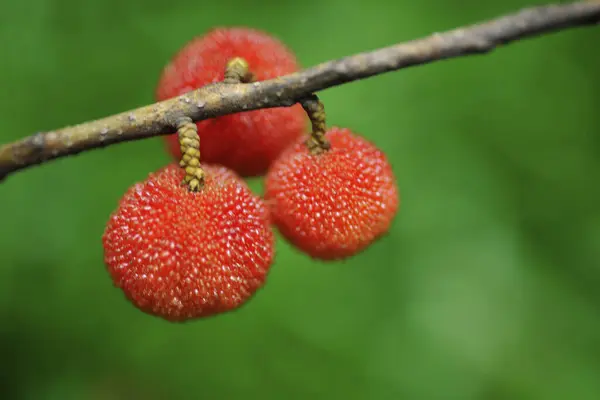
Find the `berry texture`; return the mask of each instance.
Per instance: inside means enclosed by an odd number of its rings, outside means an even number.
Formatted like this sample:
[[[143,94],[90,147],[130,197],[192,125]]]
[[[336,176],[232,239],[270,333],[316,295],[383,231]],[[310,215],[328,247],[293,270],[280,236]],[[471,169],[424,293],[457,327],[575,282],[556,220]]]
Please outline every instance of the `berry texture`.
[[[270,226],[268,211],[263,201],[252,193],[243,181],[231,170],[218,166],[203,166],[207,179],[201,191],[194,193],[181,184],[185,171],[174,164],[170,164],[129,189],[110,218],[103,236],[104,259],[113,282],[135,306],[147,313],[172,321],[180,321],[207,316],[235,309],[245,303],[264,284],[274,257],[274,236]]]
[[[347,258],[363,250],[378,238],[387,232],[399,207],[399,193],[391,167],[382,151],[363,138],[353,133],[349,129],[333,127],[327,131],[325,136],[332,148],[320,154],[313,154],[306,148],[305,140],[299,140],[282,154],[270,169],[265,182],[265,196],[270,208],[273,220],[284,237],[292,244],[315,259],[331,260]]]
[[[165,68],[159,80],[156,91],[156,99],[160,101],[177,96],[211,83],[223,81],[227,62],[234,57],[241,57],[247,61],[250,73],[259,81],[270,79],[295,72],[299,68],[294,54],[278,40],[263,32],[247,28],[216,28],[202,36],[194,39],[182,48]],[[295,106],[248,111],[202,121],[197,124],[200,138],[202,159],[205,163],[222,165],[230,168],[243,177],[264,175],[272,161],[299,136],[306,130],[306,115],[300,105]],[[165,135],[169,151],[178,160],[181,154],[176,135]]]

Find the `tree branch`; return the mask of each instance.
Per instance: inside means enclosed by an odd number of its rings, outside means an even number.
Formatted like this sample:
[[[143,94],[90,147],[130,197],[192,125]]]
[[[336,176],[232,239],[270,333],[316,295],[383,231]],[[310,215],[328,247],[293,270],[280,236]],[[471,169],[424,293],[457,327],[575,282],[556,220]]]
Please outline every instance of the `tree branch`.
[[[120,142],[173,133],[180,118],[188,117],[196,121],[234,113],[263,108],[290,106],[312,93],[341,84],[412,66],[455,57],[486,53],[498,46],[518,40],[568,28],[600,23],[600,1],[594,0],[558,5],[552,5],[530,8],[491,21],[434,34],[424,38],[323,63],[297,73],[266,81],[245,84],[227,83],[217,83],[206,86],[178,97],[98,120],[47,132],[42,132],[0,147],[0,180],[13,172],[54,159]]]

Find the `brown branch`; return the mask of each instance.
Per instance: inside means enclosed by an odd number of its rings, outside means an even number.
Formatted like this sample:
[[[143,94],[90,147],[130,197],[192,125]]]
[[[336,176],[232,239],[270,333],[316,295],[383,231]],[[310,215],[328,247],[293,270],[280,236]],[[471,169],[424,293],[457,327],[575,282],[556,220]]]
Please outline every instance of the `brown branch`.
[[[490,21],[441,33],[437,33],[424,38],[323,63],[303,71],[272,80],[250,83],[218,83],[209,85],[175,98],[98,120],[47,132],[39,133],[0,147],[0,180],[13,172],[54,159],[120,142],[140,139],[175,132],[177,123],[183,116],[197,121],[233,113],[263,108],[290,106],[312,93],[341,84],[412,66],[455,57],[489,52],[497,46],[517,40],[567,28],[596,24],[600,21],[600,0],[592,0],[566,4],[542,6],[528,9]]]

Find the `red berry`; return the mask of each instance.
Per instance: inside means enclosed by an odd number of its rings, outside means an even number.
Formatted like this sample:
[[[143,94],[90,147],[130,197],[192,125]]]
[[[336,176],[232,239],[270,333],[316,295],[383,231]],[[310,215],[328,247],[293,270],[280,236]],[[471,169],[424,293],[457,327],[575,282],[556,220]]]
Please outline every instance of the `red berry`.
[[[128,299],[142,311],[172,321],[182,321],[232,310],[242,305],[264,284],[274,257],[274,236],[270,226],[268,211],[261,199],[253,194],[244,182],[233,172],[223,167],[205,165],[206,178],[205,187],[195,194],[181,184],[185,171],[174,163],[148,176],[146,180],[131,187],[124,196],[108,222],[103,238],[105,262],[115,285],[121,288]]]
[[[332,148],[320,154],[311,154],[305,144],[305,139],[300,140],[283,153],[270,169],[266,179],[265,198],[269,204],[274,222],[289,242],[312,257],[325,260],[341,259],[354,255],[367,247],[378,238],[387,232],[399,207],[399,193],[391,167],[384,153],[371,143],[347,129],[333,127],[325,134]]]
[[[248,62],[250,71],[258,81],[271,79],[297,71],[299,67],[293,53],[278,40],[263,32],[247,28],[217,28],[200,37],[196,38],[184,46],[173,58],[164,70],[158,84],[156,91],[156,99],[160,101],[180,95],[208,84],[223,80],[227,62],[234,57],[242,57]],[[264,174],[272,161],[299,136],[306,130],[306,114],[299,104],[290,107],[263,109],[243,112],[202,121],[197,124],[200,137],[202,160],[207,163],[223,165],[232,169],[242,176],[256,176]],[[166,139],[170,153],[177,159],[181,156],[177,135],[167,135]]]

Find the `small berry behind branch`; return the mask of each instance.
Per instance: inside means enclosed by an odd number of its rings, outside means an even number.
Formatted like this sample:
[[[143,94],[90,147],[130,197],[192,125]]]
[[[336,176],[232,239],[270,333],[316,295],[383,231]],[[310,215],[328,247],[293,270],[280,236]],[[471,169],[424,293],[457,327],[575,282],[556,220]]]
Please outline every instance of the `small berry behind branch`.
[[[265,182],[265,198],[270,208],[274,222],[280,231],[289,242],[315,259],[331,260],[347,258],[363,250],[388,231],[399,206],[399,193],[392,169],[384,153],[371,143],[346,128],[333,127],[324,135],[330,145],[329,150],[315,154],[306,146],[305,139],[301,139],[282,154],[270,169]]]
[[[187,43],[173,58],[163,71],[156,89],[156,100],[165,100],[212,83],[225,81],[231,84],[237,80],[225,76],[226,67],[232,60],[243,61],[247,64],[248,72],[238,80],[245,82],[252,80],[260,81],[275,78],[298,71],[299,66],[293,53],[283,43],[266,33],[254,29],[238,27],[240,28],[217,28]],[[284,107],[247,111],[197,122],[200,139],[200,149],[204,163],[225,165],[244,177],[264,175],[271,162],[287,147],[305,132],[307,120],[301,106],[297,104],[290,107]],[[165,139],[174,158],[179,159],[181,155],[180,147],[176,135],[166,135]],[[235,72],[242,64],[238,63],[230,70]]]
[[[110,218],[103,237],[105,263],[114,283],[136,307],[147,313],[172,321],[181,321],[208,316],[236,309],[249,300],[264,284],[274,258],[274,238],[270,225],[268,211],[262,200],[252,192],[238,176],[224,167],[204,166],[205,176],[204,187],[198,192],[191,192],[187,186],[181,184],[187,172],[175,164],[170,164],[129,189]]]

